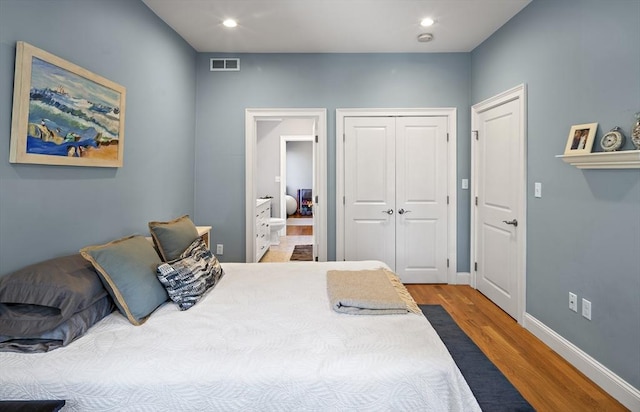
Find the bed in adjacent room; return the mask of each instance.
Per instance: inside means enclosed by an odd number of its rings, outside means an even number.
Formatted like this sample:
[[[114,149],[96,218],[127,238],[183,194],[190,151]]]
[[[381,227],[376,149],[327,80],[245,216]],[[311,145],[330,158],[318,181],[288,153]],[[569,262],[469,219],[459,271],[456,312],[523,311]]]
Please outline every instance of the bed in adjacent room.
[[[0,399],[64,399],[68,411],[105,410],[182,410],[401,410],[466,411],[479,410],[476,400],[441,340],[425,317],[415,314],[374,316],[341,314],[331,309],[327,292],[327,271],[333,269],[357,270],[379,268],[382,262],[304,262],[259,264],[227,263],[223,265],[225,274],[214,289],[188,311],[181,311],[175,304],[167,303],[158,308],[142,326],[134,326],[118,312],[114,312],[95,325],[83,336],[67,346],[45,353],[0,353]]]

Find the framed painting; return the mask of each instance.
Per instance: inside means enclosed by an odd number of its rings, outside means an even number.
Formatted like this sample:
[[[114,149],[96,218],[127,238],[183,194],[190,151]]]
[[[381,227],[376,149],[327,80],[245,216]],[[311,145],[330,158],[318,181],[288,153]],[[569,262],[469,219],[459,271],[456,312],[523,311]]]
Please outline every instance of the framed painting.
[[[591,153],[597,128],[598,123],[592,123],[588,124],[572,125],[566,144],[564,155],[574,155]]]
[[[123,166],[125,106],[126,89],[122,86],[58,57],[24,42],[17,42],[10,151],[10,163],[105,167],[119,167]]]

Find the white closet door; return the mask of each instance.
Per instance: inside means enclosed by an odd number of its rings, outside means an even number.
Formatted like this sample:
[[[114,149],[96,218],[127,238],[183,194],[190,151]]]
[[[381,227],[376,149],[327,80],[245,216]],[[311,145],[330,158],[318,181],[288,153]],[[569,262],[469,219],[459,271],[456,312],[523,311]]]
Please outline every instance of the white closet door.
[[[377,117],[366,118],[350,117],[345,119],[345,219],[345,260],[380,260],[395,269],[395,190],[395,118]]]
[[[447,283],[447,117],[346,117],[345,122],[344,163],[345,177],[345,225],[344,236],[346,260],[382,260],[394,270],[405,283]]]
[[[404,283],[447,283],[447,117],[398,117],[396,126],[396,270]]]

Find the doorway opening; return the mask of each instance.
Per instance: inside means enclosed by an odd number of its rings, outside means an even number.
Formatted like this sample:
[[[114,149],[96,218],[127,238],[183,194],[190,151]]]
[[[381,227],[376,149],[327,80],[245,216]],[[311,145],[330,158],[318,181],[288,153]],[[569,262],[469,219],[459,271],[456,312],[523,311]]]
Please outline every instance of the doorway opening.
[[[245,118],[246,168],[246,262],[273,261],[288,261],[299,243],[310,246],[306,253],[312,257],[308,260],[327,261],[326,224],[326,109],[247,109]],[[298,143],[310,153],[302,162],[307,164],[304,170],[291,166],[287,167],[287,159],[296,155],[287,156],[288,146],[294,152]],[[256,213],[257,204],[264,204],[268,198],[269,219],[260,218]],[[287,225],[287,203],[295,202],[293,213],[300,220]],[[290,181],[303,174],[312,176],[301,183],[291,183]],[[268,242],[260,241],[265,235],[269,237]],[[295,236],[304,236],[304,239],[288,239]]]
[[[272,236],[269,249],[259,262],[283,262],[293,260],[313,261],[313,239],[314,217],[313,196],[315,192],[314,183],[315,161],[314,135],[281,135],[280,140],[280,192],[284,197],[280,203],[279,224],[282,228]]]

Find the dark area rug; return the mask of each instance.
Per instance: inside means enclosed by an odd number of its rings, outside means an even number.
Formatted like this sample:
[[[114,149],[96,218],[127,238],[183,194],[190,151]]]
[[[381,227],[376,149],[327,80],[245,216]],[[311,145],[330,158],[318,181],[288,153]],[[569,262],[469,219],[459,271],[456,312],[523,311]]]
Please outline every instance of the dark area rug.
[[[295,245],[294,250],[289,260],[292,261],[313,261],[313,245]]]
[[[533,407],[527,402],[517,390],[464,332],[460,328],[441,305],[418,305],[441,338],[468,384],[483,411],[489,412],[500,411],[534,411]]]

